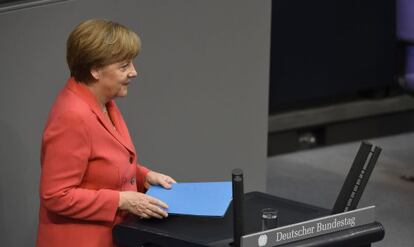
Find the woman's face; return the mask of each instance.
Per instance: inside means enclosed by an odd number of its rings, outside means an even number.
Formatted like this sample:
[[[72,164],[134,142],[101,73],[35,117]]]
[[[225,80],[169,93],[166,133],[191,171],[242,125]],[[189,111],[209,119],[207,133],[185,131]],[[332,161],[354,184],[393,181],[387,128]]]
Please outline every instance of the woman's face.
[[[102,67],[94,69],[93,68],[91,72],[93,76],[97,81],[94,83],[97,90],[95,91],[99,94],[98,96],[106,101],[108,101],[116,97],[123,97],[127,95],[128,91],[128,86],[132,78],[134,78],[138,75],[131,60],[124,61],[115,63]]]

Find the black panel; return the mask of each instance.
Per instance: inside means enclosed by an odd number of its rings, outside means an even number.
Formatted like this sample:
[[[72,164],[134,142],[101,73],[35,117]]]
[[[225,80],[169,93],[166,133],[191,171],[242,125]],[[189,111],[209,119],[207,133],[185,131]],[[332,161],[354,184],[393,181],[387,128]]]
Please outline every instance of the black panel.
[[[272,5],[271,63],[270,78],[270,111],[275,112],[293,108],[308,107],[314,103],[335,101],[359,96],[361,92],[383,89],[397,85],[396,78],[396,51],[395,18],[395,0],[273,0]]]
[[[385,114],[373,117],[368,117],[355,120],[328,124],[321,126],[290,130],[281,132],[270,133],[268,136],[268,157],[272,156],[316,147],[322,147],[326,145],[332,145],[340,143],[350,142],[373,138],[381,136],[386,136],[398,134],[406,132],[414,132],[414,113],[412,110],[394,114]],[[301,137],[306,134],[315,137],[315,143],[307,143],[300,142]]]
[[[0,4],[7,3],[16,2],[14,3],[21,2],[23,1],[21,0],[0,0]]]

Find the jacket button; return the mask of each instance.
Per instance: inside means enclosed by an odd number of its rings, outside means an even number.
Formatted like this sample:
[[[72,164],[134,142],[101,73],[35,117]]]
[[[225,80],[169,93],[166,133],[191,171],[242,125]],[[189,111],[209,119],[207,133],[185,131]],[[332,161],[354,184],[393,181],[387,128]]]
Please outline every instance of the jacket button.
[[[132,164],[134,159],[133,158],[131,155],[129,160],[130,164]]]
[[[132,185],[135,184],[136,179],[135,178],[134,176],[133,178],[131,178],[130,182]]]

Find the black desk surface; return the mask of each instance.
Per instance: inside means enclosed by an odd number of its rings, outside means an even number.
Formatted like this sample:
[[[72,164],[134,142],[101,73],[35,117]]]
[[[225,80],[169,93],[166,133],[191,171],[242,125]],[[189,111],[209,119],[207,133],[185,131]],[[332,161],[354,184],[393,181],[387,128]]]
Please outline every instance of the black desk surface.
[[[171,215],[167,218],[162,220],[157,219],[141,220],[135,217],[130,218],[124,222],[114,227],[113,234],[116,243],[122,246],[139,246],[139,244],[154,243],[163,246],[217,246],[226,245],[232,241],[233,235],[233,225],[232,206],[231,204],[224,218],[185,216],[177,216]],[[245,194],[244,215],[245,219],[244,228],[245,234],[255,233],[261,230],[261,209],[271,207],[278,209],[278,226],[282,226],[300,222],[331,214],[330,210],[285,199],[259,192],[251,192]]]

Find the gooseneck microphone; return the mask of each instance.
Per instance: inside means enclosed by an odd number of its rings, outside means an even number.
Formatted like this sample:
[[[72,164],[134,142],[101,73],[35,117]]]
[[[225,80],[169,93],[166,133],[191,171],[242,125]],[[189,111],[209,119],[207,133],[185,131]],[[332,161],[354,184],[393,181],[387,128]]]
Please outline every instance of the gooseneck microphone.
[[[243,171],[240,169],[234,169],[232,172],[232,182],[233,204],[233,229],[234,247],[241,247],[241,238],[244,233],[244,198],[243,175]]]

